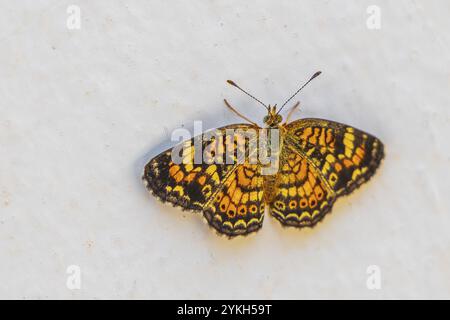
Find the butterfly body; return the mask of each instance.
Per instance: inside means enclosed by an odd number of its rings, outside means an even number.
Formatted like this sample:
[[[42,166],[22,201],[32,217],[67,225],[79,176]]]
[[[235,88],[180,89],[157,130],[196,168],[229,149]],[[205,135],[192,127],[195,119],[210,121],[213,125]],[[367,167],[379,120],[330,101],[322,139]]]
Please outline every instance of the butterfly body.
[[[329,212],[337,198],[350,193],[373,176],[384,156],[384,148],[382,142],[374,136],[348,125],[322,119],[303,119],[282,123],[282,118],[275,106],[263,106],[267,108],[268,113],[263,120],[266,126],[262,128],[241,115],[248,123],[229,125],[206,132],[160,154],[149,161],[144,169],[143,180],[149,191],[161,200],[183,209],[202,213],[208,223],[220,234],[230,237],[249,234],[258,230],[262,227],[266,206],[269,211],[283,226],[304,227],[313,227]],[[235,86],[262,104],[261,102],[240,88],[233,81],[227,81]],[[226,101],[228,107],[237,113]],[[321,73],[316,73],[309,81]],[[264,158],[260,155],[271,155]]]

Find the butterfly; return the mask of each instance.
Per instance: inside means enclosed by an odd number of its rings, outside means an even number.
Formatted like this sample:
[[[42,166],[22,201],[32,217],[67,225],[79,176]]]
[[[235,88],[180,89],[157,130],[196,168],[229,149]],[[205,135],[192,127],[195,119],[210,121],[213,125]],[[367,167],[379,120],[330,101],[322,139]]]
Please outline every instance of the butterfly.
[[[280,112],[289,101],[304,87],[321,72],[317,72],[286,101],[277,112],[277,106],[266,105],[232,81],[228,82],[264,106],[268,112],[262,121],[267,125],[263,128],[242,115],[225,100],[225,104],[234,112],[248,122],[226,126],[209,131],[181,143],[182,148],[166,150],[149,161],[144,168],[143,181],[149,191],[162,201],[183,209],[202,213],[207,222],[220,234],[230,237],[249,234],[258,230],[262,227],[266,206],[269,211],[283,226],[304,227],[313,227],[329,213],[337,198],[350,193],[372,177],[384,156],[384,147],[381,141],[374,136],[351,126],[328,120],[311,118],[289,121],[290,116],[300,103],[296,102],[284,122]],[[273,161],[269,165],[259,160],[250,161],[250,157],[265,148]],[[243,143],[237,143],[238,138],[247,137]],[[223,155],[225,150],[230,151],[226,160]],[[276,170],[266,170],[272,166]],[[202,161],[193,161],[198,157]],[[174,155],[179,156],[176,162]],[[261,143],[263,137],[267,138]]]

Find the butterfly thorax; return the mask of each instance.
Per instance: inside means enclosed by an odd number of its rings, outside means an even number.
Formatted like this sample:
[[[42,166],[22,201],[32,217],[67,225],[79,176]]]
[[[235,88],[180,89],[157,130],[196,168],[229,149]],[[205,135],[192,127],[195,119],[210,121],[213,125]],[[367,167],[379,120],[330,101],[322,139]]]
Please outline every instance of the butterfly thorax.
[[[281,125],[282,117],[276,111],[276,105],[272,107],[269,106],[269,111],[268,115],[264,117],[264,123],[269,127],[266,127],[267,133],[267,149],[272,159],[270,165],[266,166],[266,170],[268,166],[272,167],[270,171],[264,175],[264,200],[266,204],[270,204],[274,197],[276,191],[276,187],[277,183],[276,178],[278,172],[280,156],[281,151],[285,134],[285,129],[284,125]]]

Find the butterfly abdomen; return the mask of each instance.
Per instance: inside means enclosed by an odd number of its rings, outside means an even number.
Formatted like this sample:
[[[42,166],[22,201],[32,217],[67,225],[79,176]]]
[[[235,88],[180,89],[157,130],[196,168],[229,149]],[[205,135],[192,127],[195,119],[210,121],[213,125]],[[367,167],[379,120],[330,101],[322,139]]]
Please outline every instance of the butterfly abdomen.
[[[275,193],[276,187],[276,175],[266,175],[268,176],[264,176],[264,199],[265,203],[269,205],[272,201]]]

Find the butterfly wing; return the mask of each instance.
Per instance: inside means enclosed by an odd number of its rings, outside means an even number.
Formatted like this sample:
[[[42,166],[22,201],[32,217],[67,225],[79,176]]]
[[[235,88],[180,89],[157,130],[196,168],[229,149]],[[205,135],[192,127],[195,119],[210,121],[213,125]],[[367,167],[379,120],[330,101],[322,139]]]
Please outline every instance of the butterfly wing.
[[[374,136],[353,127],[343,124],[331,121],[320,119],[303,119],[290,123],[287,127],[288,132],[287,139],[294,149],[304,154],[316,168],[317,167],[337,196],[350,193],[371,177],[379,166],[384,156],[384,147],[381,141]]]
[[[330,211],[335,199],[334,193],[320,177],[319,170],[309,163],[306,158],[298,153],[289,145],[285,145],[280,156],[280,168],[276,178],[276,188],[271,203],[271,214],[281,222],[286,225],[302,227],[307,226],[312,226],[321,219],[324,215]]]
[[[249,164],[249,153],[245,161],[238,161],[238,148],[249,151],[249,147],[257,138],[257,131],[255,127],[245,124],[238,124],[215,129],[213,133],[205,133],[190,140],[183,142],[182,148],[177,147],[175,154],[181,155],[182,161],[174,161],[174,148],[167,150],[154,158],[145,166],[143,180],[149,190],[154,195],[164,202],[168,202],[183,209],[202,212],[208,223],[220,233],[230,236],[234,236],[255,231],[261,227],[263,218],[263,209],[261,213],[262,192],[263,184],[260,177],[258,164]],[[237,136],[241,133],[247,137],[243,145],[237,144]],[[228,160],[224,156],[217,162],[217,158],[225,154],[227,150],[231,150]],[[227,130],[233,130],[234,136],[230,139],[226,138]],[[196,157],[196,153],[202,153],[201,162]]]
[[[257,230],[261,228],[263,222],[265,207],[263,200],[263,178],[261,175],[259,165],[253,164],[243,164],[235,167],[231,174],[224,180],[222,188],[217,192],[212,200],[207,203],[204,210],[204,215],[207,220],[218,232],[230,236],[243,235]]]
[[[280,161],[281,168],[276,180],[278,187],[272,202],[272,214],[284,224],[300,226],[312,226],[323,218],[330,210],[336,198],[350,193],[370,178],[375,172],[384,156],[384,147],[380,140],[369,134],[350,126],[331,121],[319,119],[302,119],[293,122],[286,126],[287,130],[284,141],[284,146]]]

